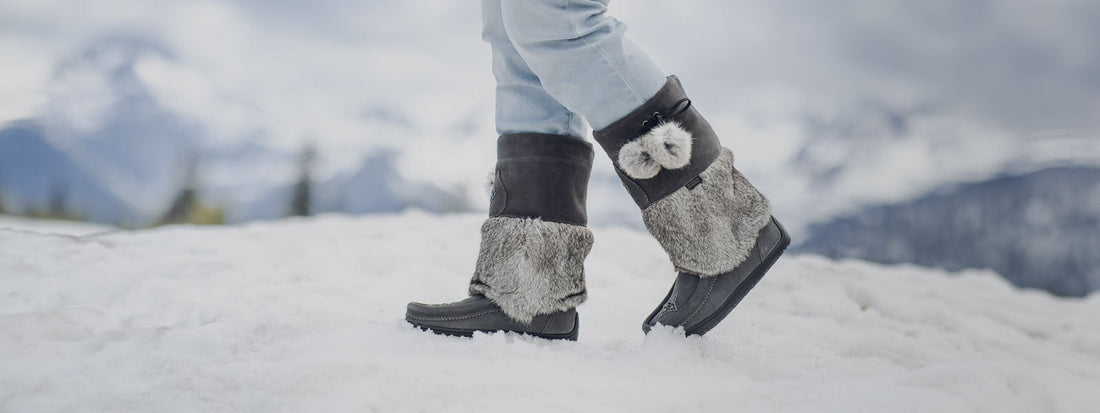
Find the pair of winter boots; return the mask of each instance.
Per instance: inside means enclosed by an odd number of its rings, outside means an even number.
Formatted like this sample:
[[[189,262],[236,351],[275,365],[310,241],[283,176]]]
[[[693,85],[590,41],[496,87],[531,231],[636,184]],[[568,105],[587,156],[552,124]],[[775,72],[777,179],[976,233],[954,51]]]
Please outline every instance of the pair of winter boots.
[[[681,327],[687,335],[702,335],[722,321],[763,276],[790,243],[790,237],[771,214],[768,200],[734,168],[732,151],[722,147],[713,129],[692,105],[675,76],[670,76],[662,89],[646,103],[615,123],[594,133],[597,142],[610,157],[622,182],[642,212],[644,223],[669,256],[678,274],[667,296],[642,323],[645,333],[658,325]],[[593,158],[593,146],[578,139],[551,135],[517,134],[498,138],[498,158],[493,179],[489,218],[482,225],[479,255],[469,289],[469,299],[445,304],[408,303],[406,319],[412,325],[441,334],[470,336],[475,332],[516,332],[549,339],[577,340],[579,318],[575,308],[586,299],[583,263],[593,244],[593,235],[586,227],[585,196]]]

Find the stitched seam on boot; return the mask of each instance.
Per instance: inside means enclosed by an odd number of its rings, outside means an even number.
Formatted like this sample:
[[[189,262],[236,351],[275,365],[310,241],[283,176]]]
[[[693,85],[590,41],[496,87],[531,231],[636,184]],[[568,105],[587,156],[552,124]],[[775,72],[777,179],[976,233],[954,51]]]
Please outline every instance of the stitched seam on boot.
[[[581,166],[588,167],[590,163],[582,161],[571,160],[567,159],[541,156],[521,156],[517,157],[513,157],[500,159],[499,161],[529,161],[552,162],[573,164]]]
[[[552,317],[547,317],[546,321],[539,331],[542,332],[546,332],[548,329],[553,319]]]
[[[500,174],[500,170],[498,168],[496,171],[496,178],[499,183],[503,197],[502,202],[502,208],[500,209],[500,213],[508,209],[508,193],[507,188]]]
[[[625,187],[633,186],[642,196],[646,204],[644,207],[640,208],[644,210],[654,203],[650,198],[649,194],[632,178],[624,172],[622,170],[617,163],[617,161],[613,161],[613,166],[617,169],[617,173],[621,179]]]
[[[683,323],[685,327],[686,327],[702,309],[709,301],[709,298],[716,282],[712,282],[707,291],[702,302],[698,307]]]
[[[525,219],[529,219],[536,218],[546,222],[550,222],[563,224],[576,226],[581,227],[587,227],[585,222],[578,222],[559,220],[553,220],[544,218],[540,216],[534,217],[527,215],[501,214],[490,216],[493,218],[504,218]]]
[[[419,317],[412,315],[407,315],[408,318],[425,321],[454,321],[474,318],[483,316],[502,311],[498,309],[489,311],[468,316],[460,317],[443,317],[439,318],[431,317]]]

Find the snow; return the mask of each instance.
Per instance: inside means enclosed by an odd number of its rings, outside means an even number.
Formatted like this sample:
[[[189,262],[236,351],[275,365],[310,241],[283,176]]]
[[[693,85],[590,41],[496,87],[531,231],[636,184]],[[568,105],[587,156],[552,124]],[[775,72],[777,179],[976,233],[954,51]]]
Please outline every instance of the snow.
[[[112,231],[117,230],[117,228],[107,225],[83,222],[60,220],[48,220],[27,218],[0,214],[0,230],[10,230],[27,231],[45,234],[55,234],[81,236]]]
[[[649,235],[624,228],[595,228],[597,243],[587,263],[590,301],[582,306],[580,342],[552,342],[509,334],[480,334],[471,339],[435,336],[411,328],[402,321],[406,300],[433,302],[460,299],[474,263],[480,215],[430,215],[416,211],[393,215],[364,217],[328,216],[226,227],[173,226],[141,231],[66,236],[0,228],[0,411],[687,411],[1096,411],[1100,372],[1100,295],[1062,300],[1041,292],[1016,290],[990,271],[949,273],[909,266],[883,266],[854,261],[835,262],[814,256],[785,256],[730,318],[705,337],[685,338],[666,328],[644,337],[639,324],[672,281],[672,267]]]

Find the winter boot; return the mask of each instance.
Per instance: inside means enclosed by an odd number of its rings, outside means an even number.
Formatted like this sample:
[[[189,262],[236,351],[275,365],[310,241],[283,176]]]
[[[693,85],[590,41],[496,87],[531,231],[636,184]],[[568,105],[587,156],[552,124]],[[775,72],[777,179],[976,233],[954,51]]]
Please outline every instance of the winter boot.
[[[670,76],[662,89],[652,98],[630,114],[594,134],[595,138],[611,158],[625,187],[642,210],[644,224],[668,254],[679,275],[664,300],[643,323],[643,331],[647,332],[657,324],[682,327],[688,335],[702,335],[720,322],[761,278],[790,243],[790,237],[771,215],[768,201],[733,167],[733,152],[722,146],[709,124],[692,105],[675,76]]]
[[[470,298],[454,303],[433,305],[408,303],[406,320],[413,325],[439,334],[469,336],[476,332],[512,331],[550,339],[577,340],[579,319],[575,307],[586,299],[583,263],[593,244],[593,235],[586,227],[586,194],[593,156],[592,145],[572,137],[540,134],[502,135],[498,140],[498,155],[490,204],[490,216],[481,227],[481,244],[476,266],[469,289]]]

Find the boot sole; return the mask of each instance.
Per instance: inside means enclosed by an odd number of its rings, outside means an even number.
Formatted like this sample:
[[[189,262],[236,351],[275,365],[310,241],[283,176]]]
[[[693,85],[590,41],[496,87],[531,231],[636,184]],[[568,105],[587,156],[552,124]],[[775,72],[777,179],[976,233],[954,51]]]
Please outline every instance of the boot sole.
[[[436,327],[422,326],[413,324],[413,326],[425,331],[430,331],[436,334],[440,335],[460,337],[472,337],[475,332],[492,333],[500,332],[521,334],[549,340],[560,340],[577,341],[579,336],[579,313],[575,317],[574,326],[571,331],[564,333],[539,333],[509,330],[467,330],[451,329],[440,327]]]
[[[776,224],[780,232],[780,241],[762,261],[726,300],[720,308],[697,324],[685,328],[685,335],[703,335],[719,324],[739,303],[760,280],[789,246],[791,239],[788,233],[776,219],[772,216],[771,221]],[[660,306],[645,320],[645,326],[651,327],[656,326],[651,321],[660,312]],[[672,293],[671,289],[662,302],[666,302]]]

